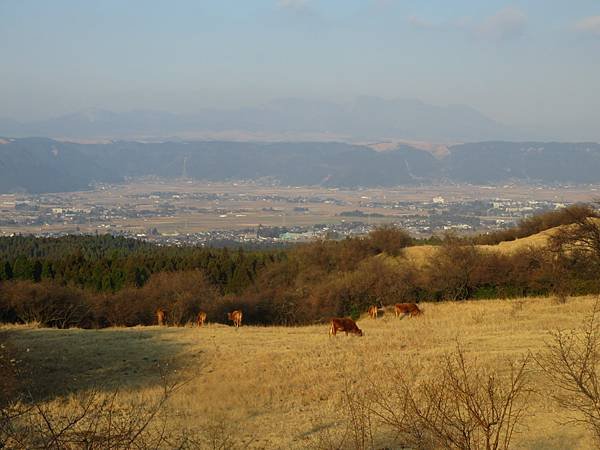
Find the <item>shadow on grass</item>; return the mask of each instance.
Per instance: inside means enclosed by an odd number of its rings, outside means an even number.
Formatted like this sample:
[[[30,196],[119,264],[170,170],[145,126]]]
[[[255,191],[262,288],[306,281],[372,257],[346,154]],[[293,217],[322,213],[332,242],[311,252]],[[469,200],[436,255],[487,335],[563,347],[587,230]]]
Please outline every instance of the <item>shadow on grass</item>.
[[[187,346],[186,342],[176,342],[166,339],[164,330],[156,328],[87,330],[75,329],[62,330],[52,329],[13,329],[6,332],[8,341],[19,361],[21,380],[33,396],[34,400],[46,400],[91,389],[110,392],[154,387],[162,384],[161,374],[169,376],[183,368],[181,354]]]

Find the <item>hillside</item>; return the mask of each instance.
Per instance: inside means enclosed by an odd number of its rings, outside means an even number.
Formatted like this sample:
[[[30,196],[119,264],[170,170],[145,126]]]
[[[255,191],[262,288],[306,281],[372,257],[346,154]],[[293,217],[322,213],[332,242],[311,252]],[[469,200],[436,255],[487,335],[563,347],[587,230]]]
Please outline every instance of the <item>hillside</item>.
[[[522,238],[509,241],[504,241],[494,245],[475,245],[478,249],[489,252],[497,252],[501,254],[512,254],[530,247],[535,248],[540,248],[547,244],[549,237],[556,232],[556,228],[554,228]],[[428,245],[421,245],[419,246],[412,246],[405,249],[402,255],[419,266],[421,266],[439,250],[440,246]]]
[[[137,327],[128,329],[78,330],[37,329],[25,326],[0,328],[26,365],[33,368],[36,392],[47,397],[43,405],[56,412],[68,402],[75,404],[74,398],[96,387],[105,398],[119,385],[118,405],[123,406],[142,395],[149,402],[160,393],[157,362],[167,366],[172,380],[188,381],[168,402],[164,416],[170,431],[181,431],[198,439],[210,448],[209,439],[232,439],[226,448],[317,448],[329,439],[338,443],[346,425],[343,392],[348,389],[364,398],[370,389],[376,388],[394,402],[394,377],[401,375],[421,381],[438,374],[433,367],[460,342],[467,359],[491,367],[506,375],[506,361],[545,351],[551,330],[578,328],[595,302],[590,297],[570,298],[567,304],[559,304],[549,297],[522,300],[423,304],[425,315],[416,319],[396,319],[389,314],[376,321],[364,318],[357,323],[366,332],[363,338],[340,336],[328,339],[326,324],[303,327],[243,327],[238,331],[230,327],[212,324],[202,329],[187,327]],[[580,424],[564,424],[569,414],[550,399],[555,388],[539,370],[532,370],[529,376],[535,391],[529,398],[524,422],[514,435],[512,449],[594,449],[592,434]],[[393,433],[374,418],[375,448],[399,448]]]
[[[213,321],[225,323],[226,311],[243,308],[246,323],[260,325],[306,325],[337,315],[356,316],[373,304],[405,302],[480,299],[551,295],[558,291],[575,294],[594,294],[600,292],[596,254],[591,251],[572,252],[567,245],[559,261],[549,252],[528,250],[544,245],[557,227],[523,238],[494,245],[467,246],[482,236],[447,242],[438,246],[410,246],[414,241],[404,230],[383,226],[365,236],[338,240],[318,240],[277,250],[252,250],[190,246],[160,246],[108,235],[43,238],[16,236],[0,238],[0,321],[11,323],[38,322],[44,326],[98,328],[117,326],[149,325],[155,322],[155,311],[160,307],[170,311],[169,323],[185,324],[203,310]],[[516,231],[542,230],[550,224],[564,223],[577,208],[586,213],[586,208],[572,207],[567,210],[536,216],[523,222]],[[488,242],[511,233],[502,232],[497,236],[486,235]],[[563,268],[565,274],[557,277],[557,267]]]
[[[273,179],[287,185],[322,185],[327,186],[392,185],[413,184],[438,172],[438,162],[431,154],[406,146],[390,152],[378,152],[366,147],[341,143],[321,142],[297,143],[183,142],[145,143],[120,141],[102,144],[79,144],[39,138],[11,139],[0,147],[0,192],[23,190],[31,192],[49,192],[85,189],[91,182],[109,182],[122,181],[129,177],[152,176],[171,178],[188,177],[206,180]]]
[[[486,142],[449,146],[447,154],[437,157],[426,151],[405,145],[386,151],[376,151],[366,146],[332,142],[281,142],[275,143],[251,142],[204,141],[147,143],[124,141],[86,144],[41,138],[6,139],[0,139],[0,191],[54,192],[86,189],[93,182],[119,182],[131,177],[154,176],[169,178],[187,177],[215,181],[247,179],[272,179],[286,185],[318,185],[336,187],[419,185],[425,183],[449,182],[491,184],[515,181],[523,183],[600,183],[600,144],[590,143]]]

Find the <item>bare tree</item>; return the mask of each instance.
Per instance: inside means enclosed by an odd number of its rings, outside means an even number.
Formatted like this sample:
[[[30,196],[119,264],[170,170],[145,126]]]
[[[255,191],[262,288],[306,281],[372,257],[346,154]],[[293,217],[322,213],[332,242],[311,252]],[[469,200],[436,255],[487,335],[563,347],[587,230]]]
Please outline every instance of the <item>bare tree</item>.
[[[589,261],[600,266],[600,220],[594,210],[590,208],[572,208],[564,211],[569,214],[572,219],[572,223],[559,228],[550,238],[550,248],[558,254],[572,253],[580,253],[585,254]]]
[[[418,380],[406,374],[415,373],[407,368],[389,370],[390,387],[383,387],[379,379],[368,382],[369,389],[361,392],[354,392],[348,389],[348,383],[343,395],[342,408],[342,431],[337,434],[326,428],[319,435],[317,449],[368,449],[377,448],[376,441],[383,438],[394,447],[422,449],[505,450],[509,448],[514,434],[522,424],[532,390],[529,376],[530,356],[517,360],[508,360],[501,371],[491,367],[481,365],[474,361],[468,362],[463,349],[458,345],[456,351],[448,355],[432,371],[436,376]],[[376,435],[375,430],[382,434],[387,429],[387,434]],[[356,384],[364,386],[364,382]]]
[[[551,339],[547,345],[547,351],[536,357],[536,361],[548,377],[553,387],[552,395],[558,403],[572,413],[571,421],[585,424],[595,435],[600,445],[600,325],[598,321],[598,315],[600,311],[600,300],[597,300],[592,311],[584,322],[582,329],[569,331],[559,330],[551,333]]]
[[[378,416],[395,431],[403,444],[420,448],[484,449],[489,450],[508,449],[515,431],[523,419],[527,406],[527,399],[532,392],[528,377],[530,358],[526,357],[519,361],[507,361],[508,377],[501,376],[497,370],[480,366],[475,363],[468,363],[462,348],[458,346],[454,353],[446,356],[438,370],[439,374],[437,378],[415,383],[408,380],[404,373],[397,373],[395,377],[396,390],[392,396],[378,396]]]
[[[141,397],[123,401],[118,391],[107,394],[98,388],[74,396],[68,407],[59,407],[55,405],[38,403],[29,392],[19,395],[14,395],[11,400],[0,404],[0,448],[23,449],[133,449],[184,448],[188,441],[184,431],[171,431],[168,427],[165,405],[174,392],[183,386],[184,382],[171,382],[164,371],[161,371],[161,392],[155,398],[151,399]],[[18,368],[12,372],[18,374]]]

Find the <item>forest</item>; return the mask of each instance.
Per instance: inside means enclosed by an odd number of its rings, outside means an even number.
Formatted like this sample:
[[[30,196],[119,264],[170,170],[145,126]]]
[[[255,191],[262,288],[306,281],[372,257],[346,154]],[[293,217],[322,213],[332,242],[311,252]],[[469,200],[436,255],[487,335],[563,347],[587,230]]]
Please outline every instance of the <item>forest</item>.
[[[524,219],[514,228],[483,235],[461,237],[449,234],[424,241],[415,240],[404,230],[391,226],[377,228],[367,236],[336,240],[320,240],[283,249],[256,250],[220,248],[158,246],[142,241],[107,235],[46,238],[27,236],[0,237],[0,322],[18,323],[35,322],[42,326],[95,328],[154,324],[156,308],[166,309],[169,324],[182,325],[191,322],[200,310],[207,312],[209,322],[227,322],[226,312],[236,308],[244,310],[245,323],[267,325],[296,325],[322,322],[333,316],[357,317],[371,305],[387,305],[404,302],[507,298],[540,295],[567,295],[600,293],[600,230],[595,209],[590,205],[576,205]],[[494,244],[530,236],[551,228],[553,232],[546,245],[527,246],[513,252],[488,251]],[[436,250],[420,264],[406,257],[405,250],[411,246],[436,243]]]

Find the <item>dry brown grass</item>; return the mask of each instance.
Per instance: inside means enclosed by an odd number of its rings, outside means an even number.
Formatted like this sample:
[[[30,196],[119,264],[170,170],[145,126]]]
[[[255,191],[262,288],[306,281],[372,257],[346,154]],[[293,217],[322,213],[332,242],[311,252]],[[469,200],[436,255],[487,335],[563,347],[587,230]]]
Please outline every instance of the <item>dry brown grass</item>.
[[[533,235],[511,241],[504,241],[494,245],[475,245],[478,249],[491,252],[498,252],[502,254],[512,254],[530,248],[541,248],[547,245],[551,235],[555,233],[557,229],[553,228]],[[427,245],[409,247],[404,249],[404,256],[409,260],[413,262],[418,266],[422,266],[426,264],[429,258],[433,257],[440,248],[439,246]]]
[[[122,400],[140,395],[146,396],[160,392],[155,365],[168,363],[173,375],[189,381],[167,403],[169,425],[178,429],[202,432],[203,446],[249,446],[253,448],[307,448],[326,436],[344,429],[339,410],[349,383],[356,389],[368,381],[386,385],[390,371],[403,371],[404,377],[436,377],[434,367],[460,343],[469,359],[497,369],[501,374],[509,371],[505,360],[543,351],[552,330],[578,328],[593,307],[594,298],[581,296],[560,304],[549,298],[422,304],[425,314],[418,318],[396,319],[390,311],[382,319],[372,320],[366,317],[358,322],[366,334],[363,338],[340,336],[329,339],[326,324],[295,328],[273,327],[243,327],[239,330],[221,325],[174,328],[144,327],[98,330],[54,330],[25,327],[4,327],[13,345],[35,371],[39,395],[45,395],[45,407],[63,409],[73,395],[101,385],[109,396],[111,388],[120,387]],[[541,370],[534,370],[531,376],[536,393],[532,395],[523,430],[513,437],[514,448],[556,449],[563,448],[585,449],[594,448],[593,436],[581,425],[563,425],[570,415],[554,402],[549,394],[553,388]],[[389,436],[381,431],[374,436],[375,446],[387,446]],[[220,438],[234,432],[235,440],[224,444]]]

